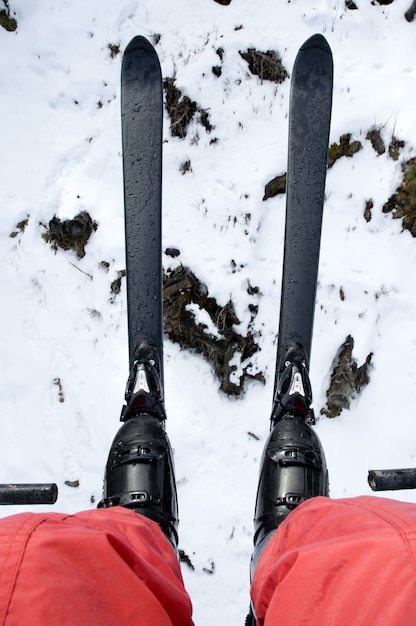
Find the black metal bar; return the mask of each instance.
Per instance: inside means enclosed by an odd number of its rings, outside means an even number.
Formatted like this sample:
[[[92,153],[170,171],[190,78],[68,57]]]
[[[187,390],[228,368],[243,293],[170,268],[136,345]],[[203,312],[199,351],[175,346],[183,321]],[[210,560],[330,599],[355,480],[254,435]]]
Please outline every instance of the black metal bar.
[[[373,491],[409,489],[416,488],[416,468],[404,468],[402,469],[376,470],[369,470],[368,475],[368,483]]]
[[[53,504],[56,502],[58,495],[58,489],[55,483],[36,483],[32,484],[0,484],[0,505],[25,505],[48,504]]]

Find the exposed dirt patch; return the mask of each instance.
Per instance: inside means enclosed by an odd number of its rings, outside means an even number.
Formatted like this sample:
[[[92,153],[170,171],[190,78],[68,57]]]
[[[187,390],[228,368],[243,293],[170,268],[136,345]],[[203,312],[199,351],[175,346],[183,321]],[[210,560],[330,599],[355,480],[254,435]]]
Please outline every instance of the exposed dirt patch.
[[[412,4],[411,5],[407,11],[405,13],[405,17],[408,22],[414,21],[413,20],[416,14],[416,0],[413,0]]]
[[[384,205],[382,209],[384,213],[392,213],[393,219],[402,219],[403,229],[409,230],[413,237],[416,237],[416,157],[404,162],[402,166],[403,176],[402,182],[395,192]]]
[[[247,62],[251,73],[258,76],[262,80],[269,80],[278,83],[284,82],[289,75],[282,62],[281,58],[275,51],[269,50],[265,52],[258,51],[254,48],[250,48],[245,52],[240,52],[240,56]]]
[[[111,57],[112,58],[114,59],[121,51],[120,46],[120,44],[115,44],[109,43],[107,46],[108,49]]]
[[[321,410],[321,414],[331,418],[338,416],[343,409],[348,409],[351,402],[369,382],[369,373],[372,356],[372,352],[368,355],[363,365],[359,367],[352,353],[354,346],[354,341],[351,335],[349,335],[339,349],[333,364],[333,370],[331,376],[330,385],[326,393],[327,397],[327,405]]]
[[[24,231],[29,222],[29,217],[25,218],[27,219],[22,220],[16,224],[15,230],[14,230],[10,233],[10,237],[13,238],[17,237],[17,235],[22,234]]]
[[[351,157],[359,151],[362,147],[361,141],[355,141],[351,142],[351,133],[346,133],[340,137],[339,143],[334,143],[329,147],[328,158],[328,168],[332,167],[337,160],[343,157]]]
[[[388,150],[389,155],[394,161],[398,160],[400,155],[400,151],[405,145],[405,141],[399,139],[394,136],[393,136],[390,142]]]
[[[271,180],[265,185],[265,190],[263,198],[263,201],[280,194],[284,194],[286,190],[286,173],[284,173],[275,177]]]
[[[17,20],[13,17],[12,17],[9,5],[8,0],[2,0],[3,4],[3,8],[0,9],[0,24],[6,31],[12,32],[17,29]]]
[[[85,257],[85,247],[92,233],[98,228],[98,224],[91,218],[88,212],[83,211],[71,219],[62,220],[55,216],[50,220],[48,226],[41,224],[46,228],[47,232],[42,234],[42,238],[51,245],[56,252],[60,248],[67,250],[73,250],[79,258]]]
[[[370,141],[374,150],[376,151],[378,155],[384,154],[386,150],[385,144],[381,134],[381,128],[372,128],[367,132],[366,139]]]
[[[164,274],[163,280],[164,286],[163,292],[164,298],[164,329],[172,340],[178,343],[184,348],[192,349],[205,356],[213,366],[214,370],[220,381],[220,389],[230,395],[238,395],[243,391],[245,380],[254,379],[264,382],[264,375],[260,372],[249,374],[248,370],[252,368],[252,364],[247,360],[259,349],[251,332],[244,337],[235,331],[234,327],[240,323],[235,313],[234,307],[231,301],[223,306],[219,305],[215,299],[209,296],[207,286],[202,283],[189,268],[181,266]],[[190,307],[192,303],[207,312],[216,330],[215,334],[209,331],[206,325],[198,322]],[[232,380],[233,374],[237,369],[237,365],[230,365],[230,361],[237,355],[241,364],[245,363],[238,381]]]
[[[174,78],[165,78],[163,82],[166,96],[165,105],[171,121],[170,127],[171,135],[182,139],[186,137],[189,124],[196,114],[200,124],[201,124],[209,134],[214,128],[210,122],[209,117],[209,113],[186,95],[183,95],[182,91],[176,87]]]
[[[371,221],[372,217],[372,210],[374,206],[374,203],[372,199],[370,199],[366,201],[364,212],[364,218],[367,223]]]

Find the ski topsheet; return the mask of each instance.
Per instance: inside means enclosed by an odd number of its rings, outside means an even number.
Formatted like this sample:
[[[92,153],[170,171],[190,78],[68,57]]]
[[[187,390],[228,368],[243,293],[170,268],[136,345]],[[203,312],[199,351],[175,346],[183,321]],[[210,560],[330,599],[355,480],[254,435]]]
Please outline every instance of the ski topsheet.
[[[322,218],[327,162],[329,133],[332,103],[333,63],[331,50],[324,37],[318,34],[308,39],[301,47],[296,58],[292,75],[290,96],[288,158],[286,193],[286,220],[281,300],[275,384],[275,402],[280,391],[279,380],[287,364],[285,358],[290,347],[294,345],[300,347],[306,372],[309,367],[318,271]]]
[[[121,110],[124,184],[126,256],[129,356],[130,368],[132,368],[137,347],[145,340],[153,346],[159,358],[161,371],[160,376],[163,382],[162,278],[161,237],[162,148],[163,96],[161,70],[157,55],[152,45],[141,35],[131,40],[124,53],[121,74]]]

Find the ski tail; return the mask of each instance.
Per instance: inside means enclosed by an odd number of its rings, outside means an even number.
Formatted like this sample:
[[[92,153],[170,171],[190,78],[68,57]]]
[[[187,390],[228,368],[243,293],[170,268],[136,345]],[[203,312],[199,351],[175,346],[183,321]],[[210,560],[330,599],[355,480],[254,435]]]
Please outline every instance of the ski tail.
[[[313,424],[312,395],[309,379],[309,370],[318,270],[322,220],[332,102],[333,72],[333,63],[331,50],[325,38],[318,34],[309,38],[301,47],[295,61],[291,84],[289,112],[289,133],[286,193],[286,219],[281,299],[272,420],[276,420],[283,410],[297,412]]]

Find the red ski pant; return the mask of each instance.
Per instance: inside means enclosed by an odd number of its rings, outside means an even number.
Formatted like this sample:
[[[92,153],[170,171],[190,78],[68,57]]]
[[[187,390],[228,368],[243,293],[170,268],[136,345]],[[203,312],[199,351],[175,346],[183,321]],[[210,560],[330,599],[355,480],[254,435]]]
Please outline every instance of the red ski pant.
[[[73,516],[58,514],[21,514],[0,520],[0,625],[11,626],[187,626],[192,624],[190,600],[184,588],[176,554],[157,524],[126,509],[118,507],[82,512]]]
[[[375,497],[364,497],[336,500],[320,497],[308,500],[293,511],[278,529],[262,554],[256,568],[251,591],[259,626],[414,626],[416,622],[416,505]]]
[[[191,603],[185,590],[175,553],[157,525],[144,517],[122,508],[89,511],[70,516],[58,514],[21,514],[0,520],[0,624],[10,626],[75,626],[192,626]],[[279,528],[265,549],[256,569],[251,592],[259,626],[413,626],[416,622],[416,505],[374,497],[340,500],[315,498],[298,507]]]

